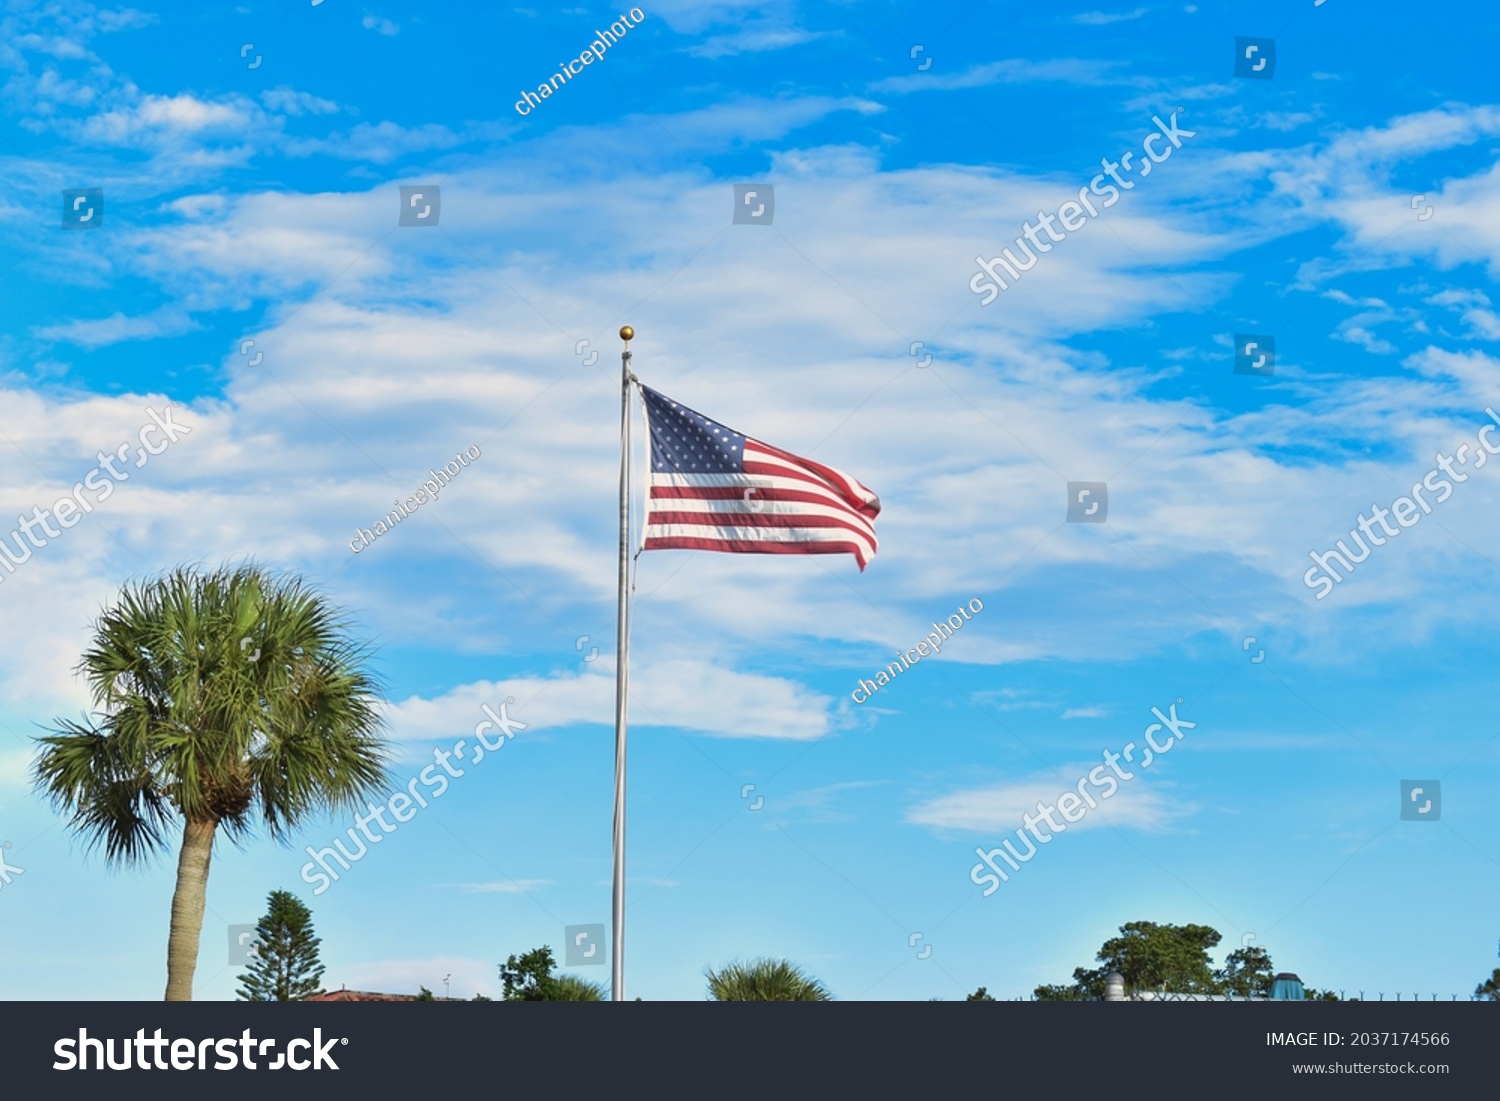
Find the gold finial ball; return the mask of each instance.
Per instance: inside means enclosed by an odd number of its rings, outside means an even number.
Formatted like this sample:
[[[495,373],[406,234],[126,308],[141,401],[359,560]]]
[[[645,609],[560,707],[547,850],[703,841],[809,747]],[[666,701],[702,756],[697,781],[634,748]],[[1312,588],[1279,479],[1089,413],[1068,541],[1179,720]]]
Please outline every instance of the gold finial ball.
[[[635,332],[633,328],[627,325],[622,327],[619,332],[620,338],[627,343],[634,338]]]

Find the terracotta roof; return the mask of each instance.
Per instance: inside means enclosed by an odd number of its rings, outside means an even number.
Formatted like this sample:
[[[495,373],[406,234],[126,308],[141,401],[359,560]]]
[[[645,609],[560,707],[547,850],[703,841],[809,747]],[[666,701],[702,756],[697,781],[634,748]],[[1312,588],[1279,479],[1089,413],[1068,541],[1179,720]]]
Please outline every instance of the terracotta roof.
[[[361,991],[342,988],[335,991],[327,991],[302,999],[311,1002],[411,1002],[419,1000],[417,995]],[[439,997],[432,999],[438,1001],[463,1001],[463,999]]]

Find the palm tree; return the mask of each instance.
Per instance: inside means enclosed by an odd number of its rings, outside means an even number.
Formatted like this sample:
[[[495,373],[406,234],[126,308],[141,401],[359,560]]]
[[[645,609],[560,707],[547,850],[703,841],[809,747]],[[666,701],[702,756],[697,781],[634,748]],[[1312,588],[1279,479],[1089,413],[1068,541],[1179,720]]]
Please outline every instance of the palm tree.
[[[79,665],[97,710],[86,724],[59,719],[33,767],[33,780],[92,848],[102,845],[109,865],[138,864],[167,848],[180,820],[182,831],[168,942],[166,1000],[191,1000],[212,846],[218,831],[240,844],[259,821],[276,840],[285,840],[311,814],[358,808],[385,785],[387,748],[379,733],[380,685],[364,667],[370,651],[347,638],[345,621],[323,598],[300,581],[247,565],[203,573],[183,566],[157,578],[129,584],[95,624],[95,636]]]
[[[560,1001],[605,1001],[605,992],[602,985],[577,976],[564,974],[552,977],[547,1000]]]
[[[733,1001],[832,1001],[832,996],[821,982],[803,972],[787,960],[758,959],[745,963],[732,963],[717,971],[710,969],[706,972],[710,1000],[726,1002]]]

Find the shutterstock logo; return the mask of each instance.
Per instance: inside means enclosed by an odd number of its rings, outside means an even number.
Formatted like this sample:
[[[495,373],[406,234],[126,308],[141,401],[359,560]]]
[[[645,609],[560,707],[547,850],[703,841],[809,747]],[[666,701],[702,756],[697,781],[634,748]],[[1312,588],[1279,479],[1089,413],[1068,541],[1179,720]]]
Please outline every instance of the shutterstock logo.
[[[1143,747],[1131,740],[1119,753],[1103,750],[1102,761],[1051,803],[1038,800],[1035,813],[1022,813],[1022,826],[1014,830],[1016,843],[1007,837],[995,848],[973,850],[980,861],[971,867],[969,881],[983,888],[983,898],[992,895],[1010,876],[1000,862],[1015,872],[1035,857],[1039,849],[1067,830],[1069,824],[1077,824],[1117,792],[1124,783],[1130,781],[1174,748],[1198,724],[1179,715],[1176,708],[1185,701],[1180,697],[1164,712],[1156,706],[1150,709],[1156,721],[1146,726],[1141,736]],[[1134,771],[1120,767],[1122,761],[1137,766]],[[1136,754],[1143,749],[1138,764]]]
[[[400,194],[400,204],[398,226],[403,227],[436,227],[439,223],[441,204],[440,186],[436,185],[426,185],[408,186],[399,186]]]
[[[601,965],[606,962],[604,949],[605,937],[605,926],[601,923],[565,927],[565,966],[571,967],[578,966]]]
[[[71,230],[98,229],[103,225],[104,194],[101,188],[63,190],[63,198],[62,228]]]
[[[44,549],[50,540],[59,539],[63,531],[76,525],[115,492],[116,484],[131,478],[130,469],[119,469],[118,463],[138,470],[194,429],[173,419],[173,401],[159,414],[151,405],[144,408],[151,421],[137,432],[141,448],[133,463],[127,463],[133,447],[128,441],[109,453],[97,452],[98,467],[72,486],[71,492],[60,496],[49,509],[34,505],[29,516],[18,516],[18,527],[0,536],[0,566],[9,574],[14,574],[19,566],[30,560],[34,551]],[[113,481],[104,480],[105,471]],[[157,442],[149,442],[154,434]],[[36,533],[39,526],[43,534]]]
[[[77,1038],[59,1038],[54,1045],[54,1070],[209,1070],[209,1054],[217,1056],[211,1070],[231,1070],[242,1065],[245,1069],[340,1070],[330,1053],[335,1045],[348,1045],[347,1037],[323,1039],[321,1028],[315,1028],[313,1039],[295,1038],[287,1043],[284,1051],[276,1052],[277,1039],[256,1039],[247,1027],[239,1038],[208,1039],[164,1038],[159,1027],[149,1039],[142,1027],[134,1036],[118,1040],[120,1058],[116,1060],[116,1038],[91,1038],[86,1028],[80,1028]],[[299,1051],[311,1054],[311,1058],[299,1058]]]
[[[1435,456],[1435,466],[1413,484],[1409,495],[1399,496],[1388,509],[1372,503],[1370,518],[1357,513],[1358,524],[1350,528],[1348,542],[1340,537],[1333,548],[1322,552],[1308,551],[1313,565],[1303,574],[1305,587],[1318,590],[1314,598],[1321,601],[1372,555],[1374,549],[1403,534],[1455,493],[1455,484],[1465,483],[1472,473],[1481,470],[1493,457],[1500,454],[1500,414],[1487,405],[1485,412],[1494,423],[1483,425],[1475,434],[1473,442],[1460,443],[1451,457],[1439,451]],[[1388,519],[1394,519],[1397,526],[1391,526]],[[1358,547],[1357,553],[1348,543]],[[1430,502],[1425,494],[1432,494]]]
[[[1183,111],[1179,107],[1166,122],[1156,115],[1151,118],[1157,129],[1147,134],[1140,143],[1142,157],[1131,166],[1136,154],[1129,150],[1122,153],[1118,161],[1102,158],[1100,163],[1103,171],[1078,191],[1077,198],[1065,201],[1051,214],[1039,210],[1035,227],[1027,220],[1013,250],[1008,246],[992,258],[975,257],[979,272],[970,277],[969,288],[975,294],[982,295],[980,306],[987,306],[1037,264],[1042,254],[1049,252],[1069,234],[1078,231],[1120,200],[1122,192],[1134,189],[1138,180],[1126,178],[1135,170],[1140,179],[1146,178],[1156,165],[1164,162],[1197,132],[1179,127],[1177,116]],[[1096,207],[1093,198],[1101,200]]]
[[[468,739],[460,739],[449,749],[434,748],[433,761],[381,804],[367,803],[366,814],[354,816],[354,825],[344,832],[351,845],[346,849],[343,836],[334,838],[331,846],[318,850],[306,845],[306,852],[311,858],[300,870],[301,880],[315,887],[313,894],[318,897],[340,878],[339,869],[347,872],[386,836],[410,820],[449,789],[450,779],[462,778],[468,770],[454,766],[454,760],[466,763],[471,769],[502,749],[517,731],[526,730],[527,724],[508,715],[507,706],[515,702],[508,696],[500,705],[498,713],[486,703],[480,707],[485,717],[473,729],[474,744]],[[377,823],[381,826],[379,832],[370,828]],[[387,811],[394,820],[394,824],[385,817]]]
[[[1236,55],[1234,73],[1235,77],[1270,80],[1274,77],[1276,62],[1276,47],[1274,39],[1246,37],[1236,37]]]
[[[775,197],[774,186],[768,183],[733,184],[734,196],[733,224],[768,225],[773,224],[775,208]]]
[[[1441,780],[1401,780],[1401,819],[1407,821],[1438,821],[1441,817]]]

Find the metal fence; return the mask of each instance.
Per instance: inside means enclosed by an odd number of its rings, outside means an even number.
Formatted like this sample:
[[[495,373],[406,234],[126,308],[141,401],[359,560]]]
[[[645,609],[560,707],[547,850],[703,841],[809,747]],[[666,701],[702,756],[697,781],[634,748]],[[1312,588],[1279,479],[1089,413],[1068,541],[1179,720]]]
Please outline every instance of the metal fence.
[[[1099,999],[1144,1002],[1269,1002],[1273,1000],[1264,996],[1207,995],[1161,991],[1140,991],[1131,993],[1120,999]],[[1369,992],[1362,990],[1355,992],[1339,990],[1339,1001],[1442,1001],[1444,996],[1435,992],[1426,996],[1408,992]],[[1454,994],[1447,995],[1449,1001],[1484,1001],[1491,1000],[1471,994]],[[1019,996],[1012,1000],[1021,1001],[1040,1001],[1034,994],[1027,996]],[[1321,999],[1309,998],[1303,1000],[1312,1001]]]

